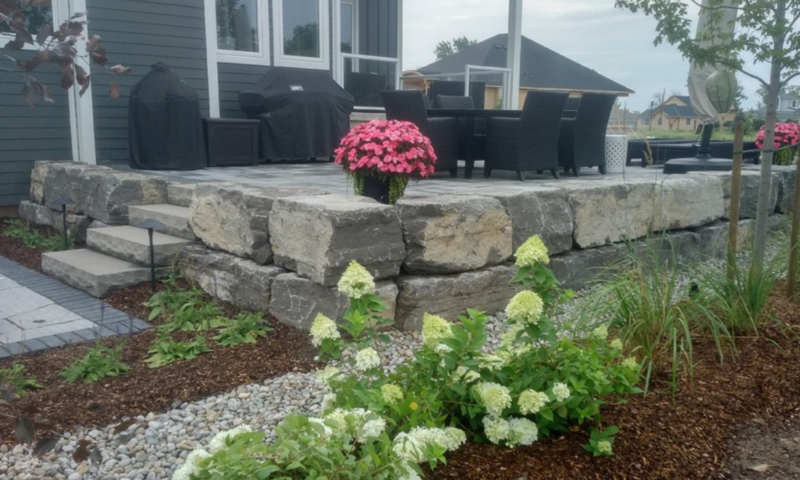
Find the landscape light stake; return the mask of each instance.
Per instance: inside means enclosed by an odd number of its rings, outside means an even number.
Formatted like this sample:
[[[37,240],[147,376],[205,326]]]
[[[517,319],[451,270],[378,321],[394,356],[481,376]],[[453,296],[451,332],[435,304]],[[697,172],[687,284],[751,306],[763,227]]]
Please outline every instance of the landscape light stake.
[[[149,218],[134,226],[148,230],[150,258],[151,282],[151,288],[152,292],[156,292],[155,257],[153,235],[154,229],[156,229],[164,226],[164,224],[153,218]]]
[[[68,250],[68,241],[67,218],[67,211],[66,206],[73,203],[71,198],[64,197],[54,200],[53,203],[57,205],[61,205],[62,221],[63,230],[62,231],[63,237],[63,241],[64,251]]]

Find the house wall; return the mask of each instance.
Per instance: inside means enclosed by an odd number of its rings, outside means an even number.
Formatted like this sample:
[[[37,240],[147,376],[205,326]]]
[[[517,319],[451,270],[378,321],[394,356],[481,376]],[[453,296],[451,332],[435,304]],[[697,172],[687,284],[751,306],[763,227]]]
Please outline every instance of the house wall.
[[[116,77],[122,88],[122,96],[116,100],[109,98],[108,89],[114,77],[104,72],[93,75],[93,95],[97,156],[98,164],[129,161],[128,133],[128,102],[132,87],[149,72],[153,64],[161,62],[169,66],[172,71],[182,77],[199,95],[202,115],[208,116],[208,79],[206,57],[204,6],[201,0],[87,0],[87,6],[90,34],[97,34],[102,37],[111,65],[119,63],[131,67],[134,73]]]
[[[42,102],[36,107],[31,107],[26,104],[22,95],[24,80],[15,75],[9,74],[3,75],[0,84],[0,206],[13,206],[28,198],[30,176],[34,161],[68,159],[72,157],[68,99],[64,90],[59,87],[60,73],[49,65],[43,65],[34,72],[35,78],[48,87],[54,99],[54,104]],[[5,52],[20,61],[31,55],[26,52]],[[0,64],[8,69],[14,65],[7,59],[2,57]]]

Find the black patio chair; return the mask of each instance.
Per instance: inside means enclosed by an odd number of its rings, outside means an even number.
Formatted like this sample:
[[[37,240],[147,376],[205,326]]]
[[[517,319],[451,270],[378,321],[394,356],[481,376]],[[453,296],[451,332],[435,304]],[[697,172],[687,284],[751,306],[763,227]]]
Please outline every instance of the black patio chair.
[[[574,175],[578,176],[581,167],[592,167],[597,166],[601,174],[606,174],[605,151],[605,138],[610,114],[616,99],[616,95],[599,93],[583,93],[575,119],[562,119],[559,140],[559,164],[563,167],[565,172],[572,170]]]
[[[471,120],[466,118],[458,118],[458,134],[459,138],[458,147],[458,158],[467,162],[473,162],[484,158],[484,152],[486,129],[486,119],[480,118],[476,118]],[[471,110],[475,108],[472,97],[462,96],[437,95],[434,101],[434,108],[449,109],[464,109]]]
[[[452,178],[457,176],[458,160],[457,156],[458,136],[458,128],[457,119],[449,117],[435,118],[428,118],[426,105],[423,92],[415,90],[382,91],[383,101],[387,120],[393,120],[408,121],[415,124],[424,136],[429,138],[437,158],[434,171],[449,171]]]
[[[525,171],[539,171],[550,170],[554,177],[558,179],[558,169],[559,165],[558,150],[559,132],[564,105],[568,97],[568,93],[540,91],[530,91],[526,97],[520,118],[490,118],[488,126],[485,157],[484,175],[488,178],[494,169],[516,171],[519,179],[525,181]]]
[[[575,118],[580,102],[580,97],[569,97],[565,105],[564,110],[563,118]]]

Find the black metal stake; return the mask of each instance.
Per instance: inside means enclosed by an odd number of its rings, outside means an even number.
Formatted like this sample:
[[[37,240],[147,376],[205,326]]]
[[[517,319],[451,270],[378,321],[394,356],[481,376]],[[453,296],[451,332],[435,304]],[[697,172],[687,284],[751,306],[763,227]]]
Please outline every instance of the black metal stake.
[[[61,206],[62,208],[62,216],[63,232],[62,230],[63,235],[64,251],[68,250],[68,244],[67,221],[67,205],[63,202]]]
[[[151,291],[154,292],[156,291],[156,284],[155,265],[153,235],[153,228],[148,228],[150,255],[151,282]]]

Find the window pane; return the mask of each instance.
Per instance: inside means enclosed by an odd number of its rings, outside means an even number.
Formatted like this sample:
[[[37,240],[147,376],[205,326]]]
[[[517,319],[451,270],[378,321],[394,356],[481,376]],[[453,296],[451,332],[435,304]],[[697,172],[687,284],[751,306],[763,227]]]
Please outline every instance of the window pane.
[[[0,12],[14,18],[23,18],[29,32],[35,37],[37,32],[42,25],[47,24],[52,25],[52,6],[32,7],[24,8],[20,7],[21,2],[18,0],[0,0]],[[5,22],[0,21],[0,33],[11,33],[11,30]],[[28,2],[22,2],[23,5]]]
[[[341,51],[345,53],[353,53],[353,4],[343,3],[341,5]]]
[[[258,5],[257,0],[217,0],[217,27],[218,49],[250,52],[259,52],[258,27]]]
[[[320,54],[319,27],[320,23],[319,0],[283,0],[283,15],[284,55],[319,58]]]
[[[387,90],[394,90],[395,84],[396,65],[394,63],[377,61],[369,61],[357,59],[354,63],[345,63],[344,89],[354,96],[356,106],[362,106],[379,107],[383,106],[381,92]]]

